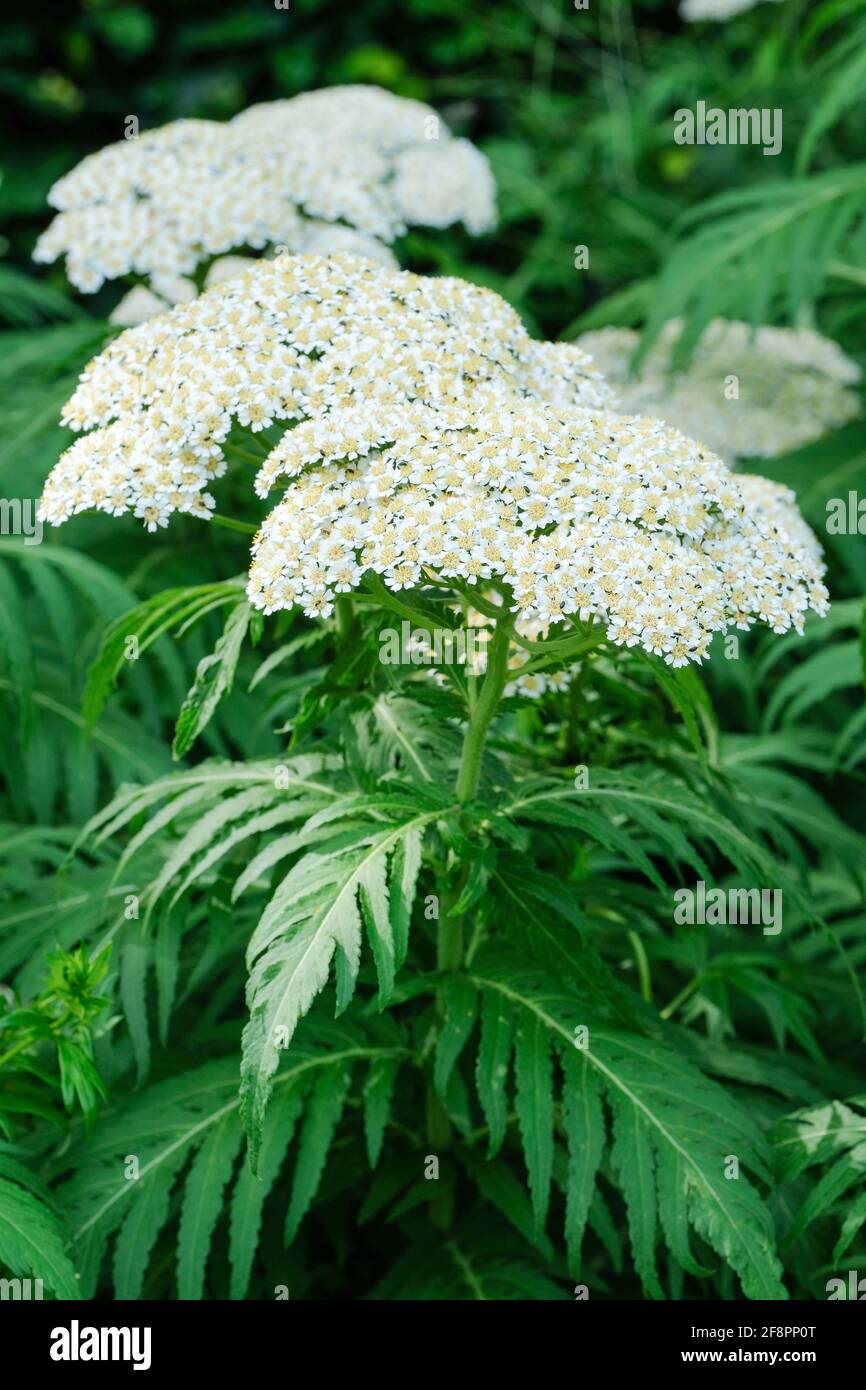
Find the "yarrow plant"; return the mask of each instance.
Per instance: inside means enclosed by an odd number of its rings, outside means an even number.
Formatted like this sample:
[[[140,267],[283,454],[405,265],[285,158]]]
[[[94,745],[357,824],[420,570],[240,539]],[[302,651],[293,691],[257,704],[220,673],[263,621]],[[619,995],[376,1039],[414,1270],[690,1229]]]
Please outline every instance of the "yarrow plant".
[[[861,1053],[866,1007],[856,976],[864,951],[862,608],[856,425],[791,457],[774,453],[850,418],[857,370],[826,338],[729,322],[751,305],[829,333],[861,364],[863,171],[854,106],[866,30],[850,4],[758,6],[721,33],[642,4],[609,49],[604,22],[545,26],[540,49],[492,8],[423,0],[392,55],[375,15],[351,15],[345,50],[329,31],[331,5],[243,6],[222,17],[155,4],[152,25],[102,4],[63,29],[75,63],[67,86],[25,58],[13,90],[63,109],[63,143],[132,107],[171,114],[231,99],[207,79],[244,48],[237,81],[256,94],[305,72],[403,72],[405,88],[480,105],[502,181],[504,235],[470,243],[493,209],[485,165],[420,105],[351,88],[253,109],[228,124],[180,122],[102,153],[77,171],[57,224],[72,273],[106,286],[82,309],[65,291],[60,263],[43,278],[0,266],[9,323],[0,369],[15,384],[3,434],[7,473],[32,497],[44,483],[42,545],[23,544],[9,498],[0,543],[1,818],[9,864],[0,896],[0,1271],[63,1298],[454,1300],[717,1300],[856,1297],[865,1251]],[[757,87],[790,128],[771,181],[750,149],[678,153],[658,106],[700,72],[723,110]],[[30,177],[16,164],[17,246],[55,153],[40,146]],[[559,326],[628,322],[642,312],[651,332],[551,343]],[[816,531],[832,491],[849,535],[827,525],[827,568],[790,487]],[[151,318],[107,343],[101,312],[128,285],[137,282],[114,321]],[[449,268],[445,280],[400,273],[394,257]],[[119,95],[103,60],[115,40],[125,56]],[[99,100],[84,123],[67,121],[78,92]],[[476,276],[527,308],[533,330]],[[64,399],[67,441],[58,448],[55,416]],[[450,223],[440,236],[397,230]]]
[[[53,185],[48,198],[59,213],[39,239],[33,257],[47,263],[65,255],[68,279],[82,292],[96,292],[105,281],[133,275],[147,278],[118,309],[120,321],[143,318],[173,302],[188,301],[198,290],[191,276],[211,262],[211,283],[244,268],[245,259],[224,253],[241,250],[262,252],[272,247],[323,254],[348,253],[396,266],[388,246],[413,226],[445,228],[461,221],[472,235],[488,231],[495,223],[495,189],[487,160],[468,140],[455,138],[431,107],[373,87],[345,85],[251,107],[227,123],[185,119],[116,143],[90,156]]]
[[[633,376],[629,368],[641,338],[634,330],[612,327],[585,333],[578,340],[613,386],[623,409],[656,416],[702,442],[728,461],[752,457],[774,457],[812,442],[856,417],[862,408],[856,388],[862,371],[833,341],[809,329],[754,327],[742,322],[717,319],[708,324],[687,366],[677,367],[672,358],[682,332],[681,320],[668,321]]]

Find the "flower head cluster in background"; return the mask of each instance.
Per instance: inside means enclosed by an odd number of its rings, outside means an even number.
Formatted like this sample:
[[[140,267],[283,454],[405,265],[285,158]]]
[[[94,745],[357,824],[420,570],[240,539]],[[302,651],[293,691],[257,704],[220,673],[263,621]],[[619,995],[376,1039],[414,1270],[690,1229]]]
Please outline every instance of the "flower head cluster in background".
[[[756,329],[743,322],[715,319],[708,325],[687,367],[671,370],[672,354],[683,327],[680,320],[670,320],[652,346],[635,377],[628,370],[640,337],[634,330],[612,327],[586,333],[577,340],[613,385],[622,409],[653,415],[690,435],[726,459],[772,457],[810,443],[855,417],[861,409],[856,387],[862,371],[834,342],[810,330],[763,326]]]
[[[682,0],[678,13],[687,21],[693,22],[707,20],[725,22],[755,7],[761,0]]]
[[[131,275],[146,277],[150,285],[121,311],[119,322],[192,298],[198,288],[189,278],[203,263],[234,250],[262,251],[275,246],[321,254],[345,252],[396,265],[388,246],[411,226],[443,228],[461,221],[472,235],[488,231],[495,223],[495,187],[487,160],[469,140],[454,138],[433,108],[371,86],[342,86],[251,107],[227,123],[185,119],[113,144],[86,158],[52,187],[48,200],[59,212],[37,243],[34,259],[47,263],[65,255],[68,279],[83,292],[96,292],[105,281]]]

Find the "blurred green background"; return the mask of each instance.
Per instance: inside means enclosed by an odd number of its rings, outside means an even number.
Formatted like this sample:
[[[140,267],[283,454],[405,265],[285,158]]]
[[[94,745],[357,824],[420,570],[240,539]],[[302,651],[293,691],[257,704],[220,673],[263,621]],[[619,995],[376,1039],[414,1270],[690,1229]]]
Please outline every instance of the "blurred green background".
[[[25,267],[36,235],[47,222],[46,194],[52,181],[88,153],[121,137],[125,115],[137,114],[143,130],[180,117],[228,118],[247,105],[335,83],[371,83],[435,104],[455,130],[479,142],[493,163],[499,189],[501,227],[483,243],[459,233],[412,238],[402,257],[416,268],[461,273],[494,286],[511,299],[540,331],[558,335],[599,322],[637,322],[644,316],[653,278],[675,239],[678,219],[702,200],[726,190],[783,181],[793,171],[798,139],[808,123],[824,62],[835,52],[840,21],[862,9],[861,2],[805,6],[798,0],[762,5],[728,23],[685,24],[670,0],[593,0],[588,10],[576,10],[571,0],[477,0],[367,0],[357,7],[340,0],[292,0],[288,11],[262,0],[226,5],[199,0],[158,0],[145,6],[120,0],[81,0],[75,4],[45,4],[0,25],[2,123],[0,249],[7,261]],[[723,105],[783,106],[786,143],[781,157],[767,160],[756,147],[683,148],[672,143],[672,111],[700,98]],[[855,107],[842,111],[817,167],[842,163],[864,152],[863,130]],[[845,339],[848,323],[830,297],[826,328]],[[589,271],[574,270],[574,246],[590,246]],[[96,314],[111,308],[116,290],[87,302]],[[586,314],[617,291],[623,292],[599,313]],[[48,274],[62,287],[61,267]]]

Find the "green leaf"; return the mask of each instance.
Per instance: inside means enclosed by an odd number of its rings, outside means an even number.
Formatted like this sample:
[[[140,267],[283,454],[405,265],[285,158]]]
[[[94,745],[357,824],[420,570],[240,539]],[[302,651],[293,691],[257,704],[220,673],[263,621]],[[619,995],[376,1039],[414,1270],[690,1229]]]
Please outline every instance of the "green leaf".
[[[838,1101],[797,1112],[779,1123],[773,1132],[774,1152],[784,1177],[791,1178],[818,1164],[829,1163],[827,1169],[809,1191],[796,1213],[786,1235],[785,1244],[790,1245],[799,1239],[811,1224],[834,1211],[838,1202],[853,1186],[861,1187],[866,1173],[866,1116],[852,1106],[862,1107],[864,1098],[855,1098],[849,1105]]]
[[[797,154],[797,172],[802,173],[809,168],[815,150],[824,134],[833,126],[845,110],[862,100],[863,91],[866,86],[866,49],[861,45],[866,35],[866,29],[860,29],[861,43],[848,62],[833,74],[832,78],[812,106],[810,117],[801,138]]]
[[[298,1155],[292,1179],[291,1195],[284,1232],[286,1245],[291,1244],[318,1190],[327,1154],[344,1107],[352,1075],[351,1065],[327,1068],[316,1081],[306,1109],[299,1141]]]
[[[576,1025],[588,1026],[588,1046],[580,1052],[614,1111],[617,1130],[616,1165],[629,1209],[629,1225],[637,1267],[650,1293],[659,1293],[651,1255],[658,1216],[658,1201],[652,1166],[680,1164],[688,1222],[738,1273],[747,1297],[785,1299],[771,1214],[744,1173],[734,1182],[725,1177],[725,1157],[735,1153],[743,1166],[764,1177],[767,1172],[764,1139],[752,1120],[722,1087],[707,1079],[695,1066],[661,1041],[619,1031],[593,1018],[591,1006],[512,952],[492,946],[479,952],[469,975],[479,989],[496,993],[515,1013],[522,1033],[522,1088],[518,1080],[518,1104],[525,1147],[528,1136],[535,1179],[535,1210],[541,1212],[548,1147],[549,1077],[543,1065],[539,1035],[564,1059],[566,1085],[574,1084],[575,1075],[566,1058],[573,1058]],[[581,1185],[574,1201],[584,1207],[586,1177],[578,1170]],[[598,1120],[591,1125],[597,1146]]]
[[[697,1277],[704,1277],[712,1273],[711,1269],[698,1264],[692,1254],[689,1241],[687,1194],[687,1184],[683,1162],[677,1155],[672,1161],[660,1161],[656,1169],[659,1215],[666,1241],[674,1258],[683,1270]]]
[[[548,1209],[553,1163],[553,1069],[550,1051],[550,1036],[541,1019],[535,1013],[523,1011],[519,1014],[515,1035],[516,1108],[528,1174],[536,1232],[540,1233],[544,1227]]]
[[[715,316],[755,320],[755,291],[772,310],[785,294],[789,316],[794,316],[805,306],[812,306],[822,291],[829,267],[861,220],[866,192],[866,164],[860,162],[826,170],[806,178],[764,180],[701,201],[680,220],[681,237],[675,242],[661,270],[641,346],[633,365],[636,370],[667,321],[680,315],[687,321],[678,345],[679,365],[686,359],[706,324]],[[804,269],[796,282],[790,283],[788,246],[793,233],[802,236],[807,228],[814,234],[815,257],[801,262]]]
[[[209,722],[223,696],[231,689],[242,645],[248,629],[253,610],[245,599],[234,608],[227,619],[223,632],[213,651],[199,662],[194,682],[185,700],[178,717],[172,748],[173,757],[182,758]]]
[[[461,1155],[465,1165],[483,1196],[499,1210],[527,1242],[536,1246],[549,1260],[553,1260],[553,1247],[545,1235],[538,1229],[531,1205],[525,1190],[504,1160],[480,1161],[469,1152]]]
[[[360,960],[362,913],[359,900],[363,892],[363,912],[383,994],[390,988],[395,950],[388,901],[389,878],[393,873],[391,858],[400,843],[416,841],[406,855],[416,859],[425,828],[440,812],[426,810],[399,824],[368,823],[352,826],[317,851],[301,858],[284,878],[268,904],[249,945],[247,956],[250,973],[246,990],[251,1018],[244,1031],[242,1050],[242,1090],[244,1119],[255,1163],[259,1135],[281,1049],[288,1047],[297,1024],[328,980],[331,964],[335,964],[338,1012],[345,1008],[353,994]],[[383,814],[394,808],[385,798],[380,802]],[[347,811],[354,811],[354,802],[347,802]]]
[[[243,581],[237,580],[211,584],[181,587],[165,590],[116,617],[104,633],[100,649],[89,669],[81,710],[88,726],[95,724],[116,682],[119,673],[133,651],[138,658],[163,635],[173,628],[187,628],[216,607],[227,603],[237,604],[235,612],[244,608],[236,603],[243,590]]]
[[[840,1261],[863,1226],[866,1222],[866,1190],[856,1197],[846,1213],[838,1239],[834,1248],[832,1257],[834,1262]]]
[[[370,1166],[375,1169],[379,1161],[385,1132],[390,1115],[393,1090],[400,1059],[384,1057],[375,1060],[370,1066],[364,1087],[364,1132]]]
[[[61,1155],[60,1167],[71,1174],[56,1195],[71,1234],[83,1296],[92,1296],[108,1240],[118,1231],[114,1260],[117,1296],[139,1297],[155,1242],[173,1211],[172,1190],[178,1174],[190,1162],[181,1206],[183,1271],[177,1271],[185,1287],[198,1286],[214,1226],[224,1208],[221,1195],[242,1137],[236,1057],[228,1057],[147,1087],[96,1121],[90,1133]],[[310,1126],[304,1162],[297,1166],[298,1193],[293,1214],[295,1224],[312,1200],[338,1111],[335,1099],[344,1096],[351,1065],[400,1056],[400,1048],[371,1039],[355,1024],[308,1027],[306,1041],[296,1043],[292,1055],[276,1083],[277,1093],[266,1120],[260,1155],[260,1179],[246,1166],[239,1173],[232,1200],[230,1239],[232,1297],[245,1293],[257,1244],[262,1204],[282,1165],[308,1082],[333,1071],[339,1078],[319,1090],[316,1115]],[[136,1158],[138,1178],[131,1175],[129,1159]]]
[[[212,1128],[196,1154],[186,1181],[178,1235],[178,1295],[181,1299],[200,1300],[203,1295],[207,1260],[214,1228],[223,1208],[223,1192],[229,1180],[243,1136],[235,1115],[228,1115]]]
[[[591,1206],[597,1175],[605,1145],[605,1128],[600,1096],[599,1079],[589,1063],[576,1048],[573,1053],[563,1052],[562,1059],[565,1081],[563,1093],[563,1123],[568,1145],[565,1234],[570,1272],[575,1279],[580,1276],[582,1239]]]
[[[30,274],[26,274],[10,265],[1,265],[0,270],[0,302],[3,306],[2,316],[9,324],[34,325],[42,320],[61,319],[79,319],[84,317],[83,312],[75,301],[64,292]]]
[[[41,1279],[45,1288],[64,1299],[77,1299],[80,1295],[74,1267],[65,1250],[66,1239],[57,1218],[46,1204],[25,1187],[0,1176],[0,1262],[10,1270],[13,1277]]]
[[[152,1251],[162,1227],[167,1220],[173,1180],[185,1157],[183,1150],[179,1149],[166,1155],[158,1167],[144,1174],[138,1179],[123,1179],[131,1184],[135,1181],[141,1185],[136,1195],[136,1200],[125,1214],[115,1247],[114,1266],[115,1295],[120,1300],[135,1300],[140,1297]]]
[[[476,1067],[476,1084],[481,1105],[488,1127],[488,1155],[492,1159],[500,1149],[505,1137],[508,1114],[507,1091],[508,1070],[512,1051],[512,1015],[504,999],[495,993],[488,992],[483,995],[481,1014],[481,1034]]]
[[[145,1078],[149,1067],[150,1051],[146,991],[146,979],[150,964],[150,944],[142,937],[140,924],[132,922],[133,934],[124,944],[121,960],[120,992],[122,1004],[134,1050],[139,1082]]]
[[[231,1207],[229,1254],[231,1265],[230,1298],[243,1299],[246,1295],[258,1240],[264,1203],[277,1178],[284,1161],[303,1107],[303,1090],[297,1085],[275,1098],[266,1118],[257,1171],[247,1164],[242,1167],[234,1188]]]
[[[664,692],[673,707],[682,717],[688,736],[697,754],[703,758],[705,754],[701,728],[714,725],[714,718],[711,703],[706,690],[696,672],[690,668],[675,669],[667,666],[662,662],[647,656],[644,663],[654,679]]]
[[[655,1259],[657,1201],[655,1181],[655,1169],[650,1130],[639,1107],[632,1102],[632,1097],[613,1087],[608,1096],[614,1112],[614,1141],[611,1153],[612,1164],[626,1203],[630,1239],[636,1269],[644,1289],[649,1296],[660,1299],[664,1296],[658,1280]]]
[[[476,1019],[476,991],[469,981],[462,975],[447,975],[443,981],[441,991],[443,1018],[437,1041],[434,1068],[434,1084],[440,1096],[444,1099],[453,1070],[474,1028]]]

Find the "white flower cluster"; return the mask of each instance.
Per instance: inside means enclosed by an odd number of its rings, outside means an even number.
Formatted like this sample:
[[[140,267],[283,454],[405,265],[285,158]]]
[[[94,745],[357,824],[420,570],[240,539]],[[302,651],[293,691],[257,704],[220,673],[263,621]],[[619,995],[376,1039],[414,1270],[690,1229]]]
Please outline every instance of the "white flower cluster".
[[[495,187],[487,160],[468,140],[454,138],[432,108],[371,86],[342,86],[255,106],[226,123],[184,119],[107,147],[90,156],[52,187],[48,200],[60,212],[36,244],[35,259],[47,263],[65,254],[68,279],[84,292],[96,291],[105,281],[132,274],[149,277],[154,294],[172,303],[155,282],[159,277],[191,275],[202,262],[235,249],[262,251],[270,245],[323,254],[346,252],[394,264],[387,246],[414,224],[442,228],[461,221],[473,235],[487,231],[495,222]]]
[[[639,341],[638,332],[614,327],[586,333],[577,340],[615,388],[621,409],[656,416],[700,441],[728,461],[752,457],[772,457],[807,444],[854,418],[862,408],[855,387],[861,376],[860,368],[832,341],[810,330],[763,326],[755,329],[743,322],[715,319],[708,325],[687,367],[671,371],[672,352],[683,328],[679,319],[668,322],[644,359],[637,377],[629,376],[629,364]]]
[[[309,616],[329,616],[337,594],[352,592],[371,570],[394,592],[434,580],[509,584],[518,621],[547,627],[571,616],[603,623],[609,640],[662,655],[672,666],[702,660],[714,632],[762,620],[780,632],[801,627],[807,608],[824,611],[827,599],[819,548],[787,490],[762,480],[733,477],[718,458],[657,420],[612,414],[609,390],[578,346],[533,342],[514,311],[494,293],[456,280],[419,277],[351,258],[284,257],[258,263],[244,275],[119,336],[86,370],[63,418],[74,428],[89,431],[66,451],[48,478],[38,515],[55,524],[80,511],[133,512],[153,531],[176,510],[206,517],[215,504],[206,486],[224,472],[241,428],[247,447],[262,443],[255,491],[264,498],[275,485],[286,490],[254,539],[248,594],[253,605],[268,612],[300,605]],[[276,443],[272,426],[290,424]]]
[[[682,0],[679,9],[680,16],[690,22],[706,20],[726,21],[755,7],[761,0]]]
[[[362,401],[373,418],[384,408],[422,398],[433,407],[483,392],[492,399],[539,397],[555,403],[596,408],[609,403],[610,392],[583,352],[574,345],[535,342],[528,336],[516,312],[493,292],[455,279],[424,277],[393,271],[350,257],[281,256],[217,287],[195,300],[123,333],[87,367],[61,418],[75,430],[89,430],[62,455],[46,482],[40,515],[54,525],[94,507],[116,516],[132,510],[153,531],[176,511],[205,517],[215,504],[207,489],[226,470],[225,443],[236,423],[256,434],[277,422],[310,418]],[[279,449],[265,465],[264,481],[281,471]]]
[[[760,618],[778,632],[801,627],[807,609],[826,610],[820,550],[787,489],[761,479],[738,480],[713,456],[657,421],[548,405],[537,401],[484,402],[471,399],[435,411],[420,403],[384,411],[367,403],[305,422],[286,434],[259,475],[257,490],[264,493],[280,475],[287,481],[286,495],[269,514],[254,542],[248,596],[265,613],[300,605],[310,616],[328,616],[336,596],[358,587],[366,570],[379,573],[390,590],[411,588],[436,576],[482,584],[495,577],[511,586],[519,616],[548,626],[571,616],[603,622],[609,640],[659,654],[674,667],[703,659],[713,634],[734,624],[744,629]]]

